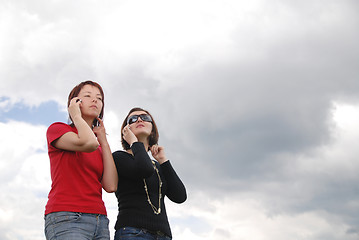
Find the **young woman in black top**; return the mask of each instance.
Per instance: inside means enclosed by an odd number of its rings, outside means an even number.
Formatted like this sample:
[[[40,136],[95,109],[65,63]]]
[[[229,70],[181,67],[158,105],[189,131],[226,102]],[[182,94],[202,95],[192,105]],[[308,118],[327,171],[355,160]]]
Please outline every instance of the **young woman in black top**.
[[[112,154],[118,171],[118,186],[116,194],[118,201],[118,207],[119,211],[115,227],[115,240],[124,240],[128,239],[135,240],[157,239],[165,240],[172,239],[172,235],[167,217],[166,210],[164,203],[164,197],[166,196],[172,201],[178,203],[183,203],[187,197],[185,187],[173,168],[170,162],[165,155],[164,147],[157,145],[159,136],[156,124],[153,118],[149,112],[141,108],[132,108],[122,124],[122,145],[125,151],[117,151]],[[149,150],[156,161],[152,160],[148,154]]]

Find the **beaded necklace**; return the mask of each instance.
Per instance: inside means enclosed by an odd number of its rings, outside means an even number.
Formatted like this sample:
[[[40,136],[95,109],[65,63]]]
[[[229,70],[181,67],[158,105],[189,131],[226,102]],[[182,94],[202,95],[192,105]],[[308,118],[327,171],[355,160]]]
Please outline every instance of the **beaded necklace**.
[[[158,208],[155,207],[152,203],[149,196],[148,189],[145,179],[143,179],[145,191],[147,196],[147,200],[154,212],[154,214],[159,215],[161,212],[161,199],[162,195],[161,191],[162,187],[162,183],[160,175],[158,169],[157,169],[154,161],[152,159],[152,163],[155,170],[157,174],[159,181],[159,199]]]

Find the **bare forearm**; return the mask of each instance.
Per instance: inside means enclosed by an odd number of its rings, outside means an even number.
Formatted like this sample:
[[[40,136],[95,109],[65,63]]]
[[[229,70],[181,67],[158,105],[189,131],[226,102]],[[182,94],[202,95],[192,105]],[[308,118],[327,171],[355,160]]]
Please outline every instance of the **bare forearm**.
[[[97,140],[95,135],[90,127],[85,121],[82,117],[78,116],[72,119],[76,128],[78,132],[78,145],[81,146],[85,146],[91,149],[95,150],[99,146],[99,142]]]
[[[103,172],[102,185],[105,191],[110,193],[111,192],[115,192],[117,189],[118,180],[118,176],[115,164],[113,158],[111,150],[107,140],[102,140],[101,142],[100,140],[102,150],[103,162],[104,170]]]

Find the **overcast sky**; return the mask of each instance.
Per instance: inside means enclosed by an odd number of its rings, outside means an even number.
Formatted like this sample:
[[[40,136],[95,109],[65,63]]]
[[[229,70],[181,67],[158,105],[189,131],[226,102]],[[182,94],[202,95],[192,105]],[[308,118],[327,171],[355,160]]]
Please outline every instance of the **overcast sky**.
[[[253,0],[249,1],[235,0],[104,0],[63,0],[0,0],[0,240],[20,239],[31,240],[45,239],[43,232],[43,214],[51,181],[45,134],[48,126],[55,121],[67,122],[66,102],[68,94],[77,83],[90,79],[101,84],[105,92],[105,124],[112,151],[120,150],[120,126],[129,109],[138,105],[150,111],[158,124],[161,144],[188,190],[188,201],[179,205],[166,201],[170,222],[175,240],[344,240],[359,240],[359,164],[358,160],[359,120],[359,2],[355,0]],[[114,194],[104,194],[112,235],[117,213],[117,202]]]

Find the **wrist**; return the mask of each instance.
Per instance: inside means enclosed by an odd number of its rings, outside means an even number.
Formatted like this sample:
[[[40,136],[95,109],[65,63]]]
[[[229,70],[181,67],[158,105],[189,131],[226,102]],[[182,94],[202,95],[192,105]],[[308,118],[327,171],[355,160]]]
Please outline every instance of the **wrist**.
[[[164,160],[166,161],[161,162],[163,161],[159,161],[160,166],[161,165],[168,161],[169,160]]]
[[[72,121],[75,123],[75,122],[79,122],[79,121],[83,120],[82,116],[78,114],[73,115],[75,116],[71,116]]]
[[[108,142],[106,137],[102,138],[97,138],[101,146],[101,147],[108,146],[109,146]]]
[[[160,164],[162,164],[168,161],[168,159],[166,158],[162,158],[157,160]]]

